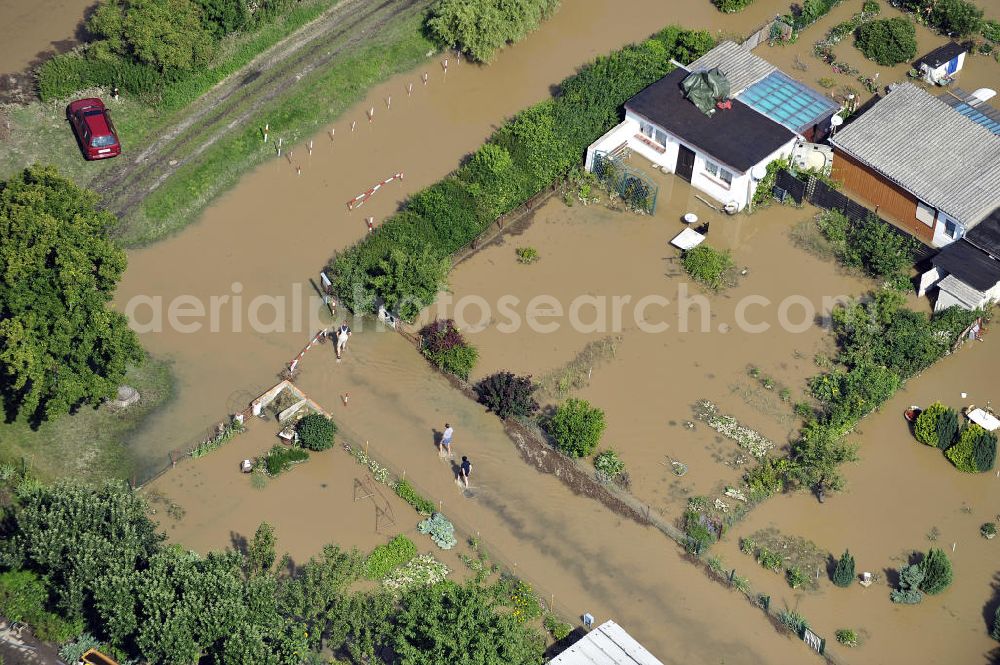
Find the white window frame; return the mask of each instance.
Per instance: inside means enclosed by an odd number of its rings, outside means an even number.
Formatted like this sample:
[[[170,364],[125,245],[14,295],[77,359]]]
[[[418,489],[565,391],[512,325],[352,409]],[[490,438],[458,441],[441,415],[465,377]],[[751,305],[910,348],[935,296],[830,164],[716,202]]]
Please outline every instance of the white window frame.
[[[640,120],[640,133],[652,142],[662,147],[666,147],[667,137],[667,133],[655,126],[655,125],[644,120]]]
[[[732,186],[732,182],[734,175],[720,165],[705,158],[705,173],[713,179],[724,184],[728,188]]]
[[[936,209],[929,205],[918,200],[916,206],[915,216],[917,220],[930,227],[933,227],[937,213]]]

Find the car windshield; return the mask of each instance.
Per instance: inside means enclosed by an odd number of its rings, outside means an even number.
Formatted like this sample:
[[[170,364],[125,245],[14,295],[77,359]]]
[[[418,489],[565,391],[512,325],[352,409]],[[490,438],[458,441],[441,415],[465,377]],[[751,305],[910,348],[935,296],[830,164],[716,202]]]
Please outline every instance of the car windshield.
[[[104,136],[98,136],[93,138],[91,142],[91,147],[106,147],[110,146],[115,145],[116,141],[115,137],[112,135],[106,135]]]

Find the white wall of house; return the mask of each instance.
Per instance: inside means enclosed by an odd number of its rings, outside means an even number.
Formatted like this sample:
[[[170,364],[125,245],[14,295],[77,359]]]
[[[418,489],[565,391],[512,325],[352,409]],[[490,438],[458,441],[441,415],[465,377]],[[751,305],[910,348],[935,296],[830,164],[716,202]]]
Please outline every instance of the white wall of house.
[[[939,282],[945,276],[945,272],[936,267],[932,267],[931,269],[921,274],[919,282],[917,295],[920,297],[926,296],[928,290]]]
[[[957,220],[951,217],[942,211],[938,211],[934,228],[934,233],[932,241],[933,246],[938,247],[942,247],[961,238],[965,232],[964,225]],[[949,225],[954,224],[951,235],[949,233]]]
[[[929,83],[935,83],[949,76],[948,71],[950,61],[936,68],[932,68],[925,64],[921,64],[921,70],[924,75],[924,79]],[[963,52],[957,56],[957,64],[955,70],[951,75],[958,73],[963,68],[966,54],[967,53]]]
[[[934,308],[934,312],[939,312],[951,306],[957,306],[967,309],[975,309],[986,305],[991,302],[1000,302],[1000,281],[990,289],[982,293],[982,297],[978,302],[972,303],[967,303],[961,300],[944,288],[939,289],[937,298]]]
[[[720,159],[700,151],[697,146],[687,144],[677,137],[634,113],[627,110],[625,120],[588,147],[585,166],[589,171],[593,164],[593,154],[598,151],[611,152],[625,142],[633,153],[642,156],[667,172],[675,173],[680,145],[684,145],[695,152],[695,161],[691,179],[691,185],[725,205],[734,202],[739,210],[748,205],[758,184],[752,179],[749,172],[741,173]],[[774,160],[791,154],[796,138],[794,138],[759,163],[765,166]]]

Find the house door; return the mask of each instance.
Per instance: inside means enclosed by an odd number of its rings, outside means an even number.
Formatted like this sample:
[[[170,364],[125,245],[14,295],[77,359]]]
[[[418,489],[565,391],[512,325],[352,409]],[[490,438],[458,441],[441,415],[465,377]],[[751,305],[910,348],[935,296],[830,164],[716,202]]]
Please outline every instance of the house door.
[[[676,175],[690,182],[692,178],[695,159],[695,153],[683,145],[679,145],[678,157],[675,169]]]
[[[957,56],[947,63],[947,70],[946,70],[949,75],[953,74],[957,71],[958,63],[958,56]]]

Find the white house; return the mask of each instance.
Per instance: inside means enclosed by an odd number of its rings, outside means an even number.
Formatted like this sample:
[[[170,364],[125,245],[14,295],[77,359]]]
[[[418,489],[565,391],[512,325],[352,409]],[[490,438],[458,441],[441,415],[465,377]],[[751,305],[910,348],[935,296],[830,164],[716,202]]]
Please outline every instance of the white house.
[[[948,245],[932,258],[932,267],[921,276],[919,294],[924,295],[933,289],[937,292],[935,312],[951,306],[957,306],[967,309],[975,309],[1000,300],[1000,206],[988,218],[977,225],[961,239]]]
[[[739,93],[776,71],[773,66],[731,42],[725,42],[686,68],[679,68],[637,94],[626,103],[624,120],[590,146],[587,151],[586,168],[592,171],[596,155],[617,154],[626,148],[652,162],[655,166],[689,181],[695,187],[731,209],[742,209],[749,204],[768,163],[790,154],[799,136],[786,125],[774,120],[740,100]],[[685,96],[680,83],[693,71],[703,71],[719,66],[730,83],[730,105],[707,115]]]
[[[916,63],[919,72],[927,83],[942,85],[950,84],[954,80],[954,76],[962,69],[967,51],[966,47],[953,42],[949,42],[925,55]]]

